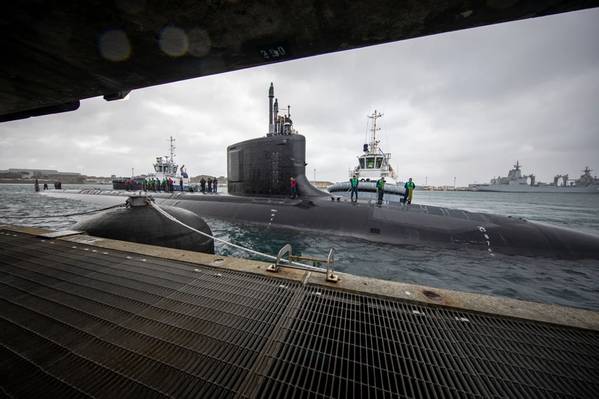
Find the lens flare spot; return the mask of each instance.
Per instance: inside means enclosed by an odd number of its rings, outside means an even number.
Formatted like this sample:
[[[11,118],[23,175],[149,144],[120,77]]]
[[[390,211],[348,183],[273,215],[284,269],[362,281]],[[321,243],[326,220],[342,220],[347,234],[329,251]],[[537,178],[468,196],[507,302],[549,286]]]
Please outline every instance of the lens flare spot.
[[[189,41],[188,37],[185,32],[181,29],[176,27],[169,26],[169,27],[164,28],[160,34],[159,45],[161,50],[166,54],[173,57],[177,57],[182,56],[186,54],[189,48]]]
[[[126,33],[121,30],[109,30],[100,35],[98,43],[99,51],[102,57],[113,62],[119,62],[127,60],[131,54],[131,48],[129,40]]]

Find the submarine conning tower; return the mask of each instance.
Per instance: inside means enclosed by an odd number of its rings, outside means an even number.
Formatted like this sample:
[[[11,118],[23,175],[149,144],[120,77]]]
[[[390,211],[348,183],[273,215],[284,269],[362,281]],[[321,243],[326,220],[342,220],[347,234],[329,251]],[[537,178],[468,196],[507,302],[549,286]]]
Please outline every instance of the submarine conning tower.
[[[231,145],[227,148],[228,190],[230,195],[251,196],[286,196],[290,194],[290,178],[295,177],[298,182],[298,189],[300,197],[309,197],[327,195],[311,185],[305,177],[305,137],[299,134],[293,127],[289,105],[286,114],[280,115],[279,110],[278,99],[274,98],[274,87],[271,82],[268,94],[269,100],[269,115],[268,132],[266,137],[253,139]]]

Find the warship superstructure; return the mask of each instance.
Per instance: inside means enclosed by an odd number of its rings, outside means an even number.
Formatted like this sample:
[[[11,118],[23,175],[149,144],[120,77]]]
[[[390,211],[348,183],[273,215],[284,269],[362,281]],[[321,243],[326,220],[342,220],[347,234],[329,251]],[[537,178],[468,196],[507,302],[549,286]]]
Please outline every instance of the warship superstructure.
[[[536,178],[534,174],[527,175],[523,174],[521,169],[522,165],[517,161],[513,168],[508,173],[508,177],[499,177],[491,179],[490,183],[486,184],[470,184],[469,187],[473,190],[477,191],[496,192],[529,193],[599,193],[599,178],[590,175],[592,171],[588,166],[583,170],[583,174],[577,179],[569,179],[569,174],[559,174],[554,177],[553,183],[548,183],[536,182]]]

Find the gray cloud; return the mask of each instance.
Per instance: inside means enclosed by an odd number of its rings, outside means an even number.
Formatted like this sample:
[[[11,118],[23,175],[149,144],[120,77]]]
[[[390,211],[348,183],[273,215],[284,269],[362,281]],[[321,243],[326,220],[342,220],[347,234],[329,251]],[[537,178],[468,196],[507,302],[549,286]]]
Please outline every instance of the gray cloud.
[[[549,181],[558,172],[575,176],[586,165],[599,169],[599,41],[598,9],[490,26],[304,59],[133,91],[128,100],[108,103],[100,99],[85,100],[77,112],[0,124],[0,167],[54,168],[94,175],[128,175],[132,167],[139,173],[148,171],[155,156],[166,154],[170,134],[177,139],[177,159],[193,173],[226,174],[226,145],[266,134],[267,126],[267,87],[274,81],[281,108],[290,103],[295,126],[307,139],[308,177],[331,180],[345,179],[365,139],[366,115],[376,109],[386,114],[381,120],[383,149],[393,154],[392,163],[403,178],[413,176],[418,183],[451,184],[455,175],[460,186],[505,174],[516,159],[522,161],[526,173],[536,173],[538,180]]]

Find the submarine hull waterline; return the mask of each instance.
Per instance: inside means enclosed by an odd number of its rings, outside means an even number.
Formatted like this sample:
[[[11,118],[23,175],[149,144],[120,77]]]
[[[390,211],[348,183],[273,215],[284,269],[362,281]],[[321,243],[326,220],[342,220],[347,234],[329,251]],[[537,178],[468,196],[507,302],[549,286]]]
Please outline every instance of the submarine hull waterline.
[[[474,248],[490,253],[570,259],[599,259],[599,237],[565,228],[503,216],[414,204],[409,206],[391,205],[376,206],[366,203],[352,204],[348,202],[331,201],[329,197],[317,197],[294,200],[282,198],[238,197],[223,195],[206,195],[191,193],[151,193],[158,204],[183,208],[202,216],[243,224],[251,224],[357,238],[382,243],[398,245],[411,244],[431,246],[444,246],[454,248]],[[100,205],[123,203],[129,193],[105,192],[94,190],[84,190],[75,192],[62,191],[44,194],[58,197],[75,199]]]

